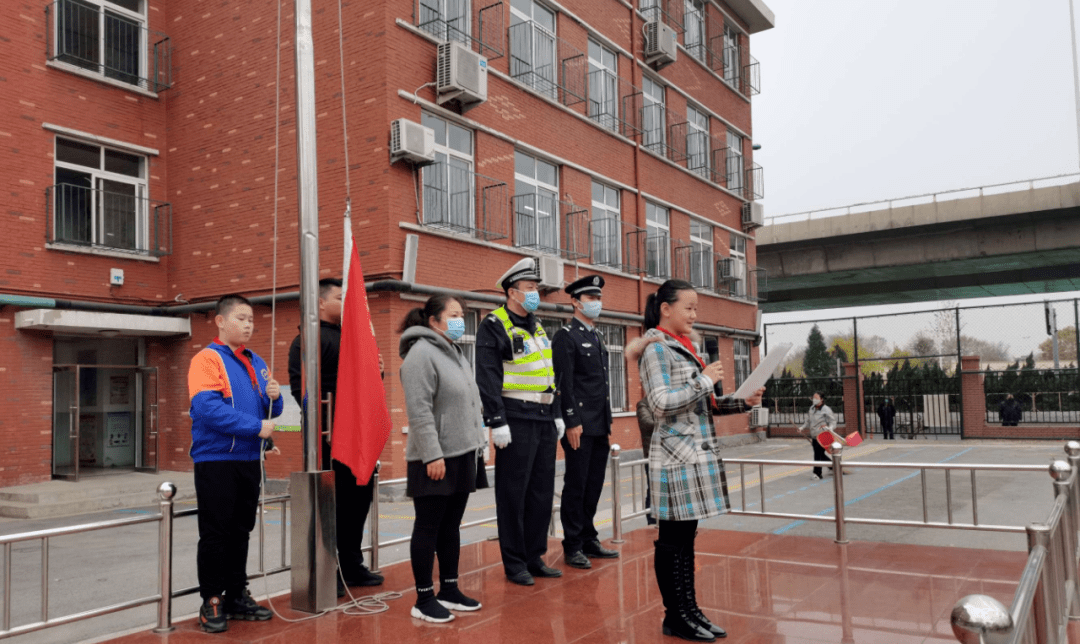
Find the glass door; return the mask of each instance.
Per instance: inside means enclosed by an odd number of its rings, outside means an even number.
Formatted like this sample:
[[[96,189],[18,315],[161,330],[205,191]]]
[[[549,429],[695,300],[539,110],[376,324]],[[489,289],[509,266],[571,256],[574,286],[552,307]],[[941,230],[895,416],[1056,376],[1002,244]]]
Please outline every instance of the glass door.
[[[143,472],[158,473],[160,447],[158,427],[158,372],[156,368],[139,368],[137,371],[135,400],[137,405],[136,414],[138,425],[136,436],[136,457],[135,470]]]
[[[79,472],[79,407],[78,384],[80,380],[80,368],[76,366],[53,368],[53,437],[52,472],[53,478],[77,481]]]

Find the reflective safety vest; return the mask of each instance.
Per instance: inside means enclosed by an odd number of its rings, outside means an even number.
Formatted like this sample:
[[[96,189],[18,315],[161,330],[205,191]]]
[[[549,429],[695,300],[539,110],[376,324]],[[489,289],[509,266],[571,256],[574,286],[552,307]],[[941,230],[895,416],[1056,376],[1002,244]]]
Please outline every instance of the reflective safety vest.
[[[503,391],[540,392],[553,392],[555,383],[551,346],[542,325],[538,324],[535,336],[524,329],[514,326],[504,305],[491,313],[503,324],[512,345],[515,335],[523,338],[525,350],[522,354],[515,354],[512,360],[503,362]]]

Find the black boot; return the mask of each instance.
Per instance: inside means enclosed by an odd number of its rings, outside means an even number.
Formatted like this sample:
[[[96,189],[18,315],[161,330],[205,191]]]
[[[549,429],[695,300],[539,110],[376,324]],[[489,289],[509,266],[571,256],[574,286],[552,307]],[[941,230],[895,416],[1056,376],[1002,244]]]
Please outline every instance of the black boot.
[[[700,625],[688,612],[687,595],[684,588],[684,574],[682,569],[683,549],[664,544],[655,541],[655,571],[665,610],[665,616],[662,626],[663,635],[678,637],[682,639],[697,642],[715,642],[714,636]]]
[[[684,548],[681,560],[684,584],[683,590],[686,596],[687,612],[699,625],[709,632],[716,638],[726,638],[727,634],[724,629],[712,623],[702,612],[696,602],[695,567],[695,550],[691,547]]]

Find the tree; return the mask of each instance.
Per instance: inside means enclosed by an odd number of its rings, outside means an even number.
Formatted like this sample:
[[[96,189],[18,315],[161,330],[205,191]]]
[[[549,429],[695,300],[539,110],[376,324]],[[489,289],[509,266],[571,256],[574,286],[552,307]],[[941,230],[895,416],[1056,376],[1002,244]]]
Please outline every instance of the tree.
[[[804,375],[810,378],[831,376],[834,370],[832,357],[831,359],[820,328],[815,324],[808,335],[808,346],[802,363]]]
[[[973,356],[978,356],[983,363],[992,362],[1004,362],[1008,360],[1010,356],[1010,347],[1003,342],[992,342],[964,335],[961,338],[961,346],[964,355]]]
[[[933,337],[925,332],[920,332],[908,343],[907,347],[909,354],[918,357],[935,355],[937,352],[937,345]],[[921,360],[916,360],[917,363],[921,363]]]
[[[1036,365],[1033,352],[1027,356],[1022,370],[1029,371],[1035,369]]]
[[[1059,359],[1062,363],[1067,360],[1077,360],[1077,335],[1075,326],[1069,326],[1064,328],[1058,329],[1057,334],[1059,346]],[[1048,338],[1039,345],[1039,360],[1053,360],[1053,338]]]

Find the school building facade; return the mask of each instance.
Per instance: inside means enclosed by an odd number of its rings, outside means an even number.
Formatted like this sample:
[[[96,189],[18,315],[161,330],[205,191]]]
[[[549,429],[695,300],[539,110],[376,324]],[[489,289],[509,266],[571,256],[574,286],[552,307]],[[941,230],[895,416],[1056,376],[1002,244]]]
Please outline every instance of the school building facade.
[[[349,200],[379,345],[386,362],[385,389],[395,428],[383,454],[384,477],[403,476],[407,419],[398,375],[398,326],[408,310],[439,289],[470,292],[465,350],[480,319],[497,306],[496,278],[524,255],[540,258],[547,308],[538,312],[551,332],[571,316],[561,285],[591,272],[606,277],[601,331],[611,351],[612,403],[616,415],[613,441],[630,450],[640,445],[633,409],[641,394],[635,365],[626,365],[621,348],[642,332],[636,318],[647,296],[667,277],[685,278],[698,288],[704,347],[725,361],[725,390],[731,391],[757,361],[757,300],[765,295],[765,279],[754,263],[764,171],[753,162],[752,101],[760,86],[759,64],[750,56],[750,35],[773,27],[773,13],[759,0],[387,0],[373,2],[313,2],[320,223],[320,277],[341,276],[344,208]],[[287,352],[300,323],[293,3],[190,0],[26,0],[0,5],[0,23],[8,26],[0,48],[0,164],[4,220],[0,244],[0,487],[115,470],[190,470],[187,364],[215,335],[212,302],[230,291],[256,298],[256,333],[249,346],[273,364],[276,379],[287,384]],[[281,478],[301,467],[300,433],[280,432],[276,439],[285,454],[268,460],[269,476]],[[735,442],[758,435],[745,416],[717,417],[717,432]],[[300,414],[286,393],[290,419]]]

